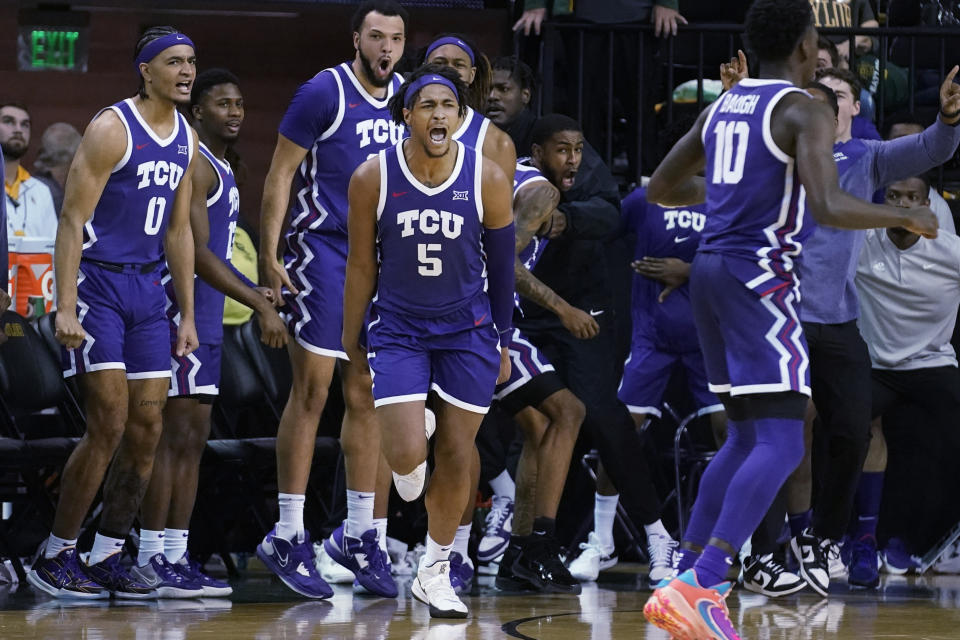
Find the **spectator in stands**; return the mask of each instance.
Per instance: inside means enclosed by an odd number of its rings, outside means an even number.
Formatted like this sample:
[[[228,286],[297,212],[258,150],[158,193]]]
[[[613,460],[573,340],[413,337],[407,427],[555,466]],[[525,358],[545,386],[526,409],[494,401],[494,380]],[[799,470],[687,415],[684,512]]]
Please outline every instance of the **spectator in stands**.
[[[836,45],[830,40],[824,36],[820,36],[818,42],[818,59],[817,68],[847,68],[846,64],[846,60],[841,59]]]
[[[860,329],[868,345],[872,367],[872,415],[877,418],[897,404],[907,401],[924,408],[927,418],[910,421],[910,440],[919,450],[904,453],[924,465],[923,504],[900,505],[898,523],[910,525],[899,533],[906,540],[908,549],[920,551],[933,542],[960,518],[956,497],[959,482],[954,467],[960,448],[960,432],[954,427],[960,409],[960,376],[956,354],[951,342],[960,303],[960,237],[946,231],[929,240],[902,229],[868,230],[857,268],[856,283],[861,303]],[[886,447],[882,430],[876,429],[870,444],[872,468],[865,468],[858,492],[858,529],[854,537],[849,579],[872,587],[878,584],[875,534],[886,465]],[[886,204],[907,208],[928,207],[929,180],[921,175],[894,182],[886,190]]]
[[[31,118],[25,106],[15,103],[0,104],[0,147],[3,153],[5,165],[5,192],[7,212],[8,247],[11,251],[16,249],[17,238],[24,237],[48,239],[52,246],[57,230],[57,217],[50,189],[23,167],[20,161],[27,151],[30,142]]]
[[[494,61],[492,67],[492,86],[486,107],[486,116],[509,135],[513,141],[518,158],[530,157],[532,141],[531,136],[536,117],[530,107],[530,102],[536,86],[536,80],[533,72],[527,64],[515,57],[501,57]]]
[[[848,114],[850,118],[850,136],[858,139],[881,140],[881,136],[871,120],[862,115],[862,102],[863,90],[857,76],[847,69],[837,68],[822,68],[817,70],[817,80],[822,81],[824,77],[833,79],[823,83],[836,90],[841,111]],[[831,84],[835,80],[846,86],[842,90]]]
[[[906,136],[922,133],[925,128],[913,114],[894,115],[888,122],[886,140],[892,140]],[[935,188],[931,186],[929,192],[930,207],[936,215],[941,229],[946,229],[952,233],[956,233],[955,223],[949,205]],[[885,198],[885,192],[880,192],[874,202],[883,202]]]
[[[513,26],[514,31],[523,30],[525,36],[534,33],[539,36],[542,22],[548,17],[548,3],[550,17],[573,16],[580,19],[603,24],[617,24],[627,22],[652,22],[655,27],[655,35],[665,37],[676,35],[679,24],[686,24],[687,20],[679,13],[679,0],[622,0],[615,2],[601,2],[585,0],[574,2],[567,0],[525,0],[521,3],[524,10],[520,18]]]
[[[869,0],[810,0],[814,11],[815,27],[820,28],[875,28],[879,26]],[[829,36],[829,39],[835,43],[841,59],[845,61],[846,66],[850,66],[849,36]],[[863,54],[872,50],[874,45],[871,36],[859,35],[855,37],[855,54]]]
[[[40,148],[34,164],[34,175],[50,189],[52,195],[57,216],[59,216],[62,204],[65,180],[72,161],[82,137],[75,127],[65,122],[51,124],[43,133],[40,140]]]

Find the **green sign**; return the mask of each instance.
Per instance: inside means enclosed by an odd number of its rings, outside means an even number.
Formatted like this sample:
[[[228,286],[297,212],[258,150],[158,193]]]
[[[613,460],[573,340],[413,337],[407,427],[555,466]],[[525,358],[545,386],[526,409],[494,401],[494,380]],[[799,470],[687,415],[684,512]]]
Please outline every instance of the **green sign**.
[[[57,30],[34,29],[30,33],[30,63],[33,68],[40,69],[76,70],[77,54],[76,45],[80,35],[79,31],[73,30],[69,31]]]
[[[17,68],[22,71],[74,71],[85,72],[87,68],[88,36],[88,26],[53,26],[35,23],[31,25],[21,25],[18,31],[17,54]]]

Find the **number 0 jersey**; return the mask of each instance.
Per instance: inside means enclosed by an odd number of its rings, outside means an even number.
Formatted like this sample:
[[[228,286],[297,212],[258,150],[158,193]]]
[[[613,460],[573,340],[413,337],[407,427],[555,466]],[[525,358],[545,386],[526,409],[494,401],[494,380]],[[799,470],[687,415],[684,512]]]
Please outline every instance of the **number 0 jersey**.
[[[701,132],[706,156],[706,209],[708,213],[699,248],[700,252],[721,254],[738,259],[728,263],[735,277],[760,294],[796,281],[795,270],[803,242],[813,230],[813,223],[806,220],[805,193],[799,181],[794,159],[782,151],[773,140],[770,124],[772,112],[782,98],[792,92],[805,92],[782,80],[744,79],[715,102],[706,119]]]
[[[84,228],[83,257],[112,263],[150,263],[163,259],[163,238],[173,206],[176,191],[194,153],[192,130],[183,116],[175,111],[173,131],[163,140],[144,121],[131,98],[106,108],[119,117],[126,130],[126,152],[109,177],[92,216]]]
[[[456,141],[451,142],[456,145],[457,158],[450,176],[440,186],[428,187],[417,181],[407,164],[403,152],[404,142],[380,152],[380,192],[377,213],[377,238],[380,264],[378,289],[374,304],[386,310],[427,317],[443,315],[457,309],[486,288],[485,260],[482,246],[483,214],[481,191],[482,164],[479,152]]]

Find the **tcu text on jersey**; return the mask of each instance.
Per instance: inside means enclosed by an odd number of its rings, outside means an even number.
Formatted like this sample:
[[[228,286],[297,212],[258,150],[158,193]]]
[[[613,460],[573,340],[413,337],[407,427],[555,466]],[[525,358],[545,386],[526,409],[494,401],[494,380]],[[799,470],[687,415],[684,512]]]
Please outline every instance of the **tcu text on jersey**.
[[[162,186],[168,184],[172,190],[176,190],[184,173],[184,169],[178,165],[161,160],[157,161],[149,161],[140,163],[137,168],[137,175],[140,179],[136,189],[142,189],[152,186]]]
[[[663,215],[667,230],[671,230],[678,227],[682,229],[692,229],[697,232],[702,232],[706,221],[706,217],[703,213],[687,210],[674,210],[664,210]]]
[[[387,143],[393,145],[399,142],[404,136],[404,127],[393,122],[393,121],[381,118],[367,119],[356,123],[356,133],[360,137],[359,148],[363,149],[373,143],[381,146]]]

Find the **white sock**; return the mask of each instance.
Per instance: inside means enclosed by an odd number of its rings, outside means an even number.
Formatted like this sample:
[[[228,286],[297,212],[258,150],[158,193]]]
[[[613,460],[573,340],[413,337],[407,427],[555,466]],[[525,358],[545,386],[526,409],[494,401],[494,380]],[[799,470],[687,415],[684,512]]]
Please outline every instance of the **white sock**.
[[[364,492],[347,490],[347,517],[344,528],[345,535],[359,539],[364,533],[372,528],[374,501],[375,494],[371,492]]]
[[[105,536],[97,532],[90,554],[89,559],[87,564],[92,566],[101,562],[110,556],[121,551],[125,541],[123,538],[112,538]]]
[[[644,525],[645,532],[648,538],[652,535],[657,535],[670,538],[670,534],[665,528],[661,520],[658,519],[655,523]]]
[[[185,555],[188,545],[189,530],[185,530],[166,528],[164,532],[164,540],[163,551],[166,558],[170,563],[176,563]]]
[[[140,529],[140,543],[137,561],[138,566],[146,566],[154,555],[164,552],[165,542],[165,531],[155,530]]]
[[[612,552],[615,547],[613,535],[613,526],[618,502],[619,498],[619,494],[611,496],[604,496],[599,494],[595,494],[594,525],[594,531],[597,535],[604,550]]]
[[[63,549],[71,547],[76,547],[77,539],[73,539],[71,540],[60,538],[51,533],[47,540],[45,547],[44,557],[48,559],[56,557]]]
[[[289,541],[298,541],[303,538],[304,527],[303,520],[303,513],[305,496],[301,494],[278,493],[278,501],[280,518],[276,526],[276,535]]]
[[[387,540],[387,518],[373,518],[371,527],[377,529],[378,535],[378,544],[381,550],[386,554],[388,553]],[[387,559],[389,560],[389,555],[387,555]]]
[[[469,542],[472,526],[472,524],[458,526],[452,548],[452,551],[460,554],[464,561],[468,563],[472,566],[472,562],[470,560],[468,550]]]
[[[496,477],[489,481],[490,486],[496,496],[507,497],[511,500],[515,500],[515,492],[516,486],[514,481],[505,469]]]
[[[426,551],[424,557],[424,566],[430,566],[440,561],[447,561],[449,557],[452,548],[452,544],[442,545],[433,540],[428,533],[426,540]]]

